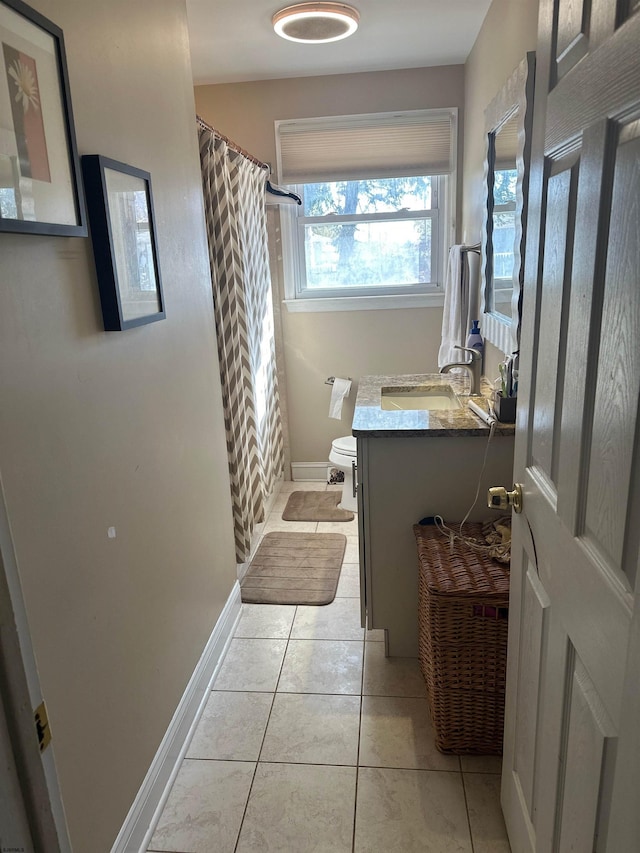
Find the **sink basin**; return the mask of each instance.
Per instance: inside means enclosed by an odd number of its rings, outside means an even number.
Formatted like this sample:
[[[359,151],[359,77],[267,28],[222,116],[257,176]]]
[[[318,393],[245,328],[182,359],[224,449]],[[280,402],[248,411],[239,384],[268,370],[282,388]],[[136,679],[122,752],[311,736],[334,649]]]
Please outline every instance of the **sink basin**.
[[[382,387],[381,392],[381,408],[386,411],[401,410],[424,410],[431,411],[459,409],[460,404],[455,394],[450,386],[438,386],[430,388],[416,388],[406,389],[394,387]]]

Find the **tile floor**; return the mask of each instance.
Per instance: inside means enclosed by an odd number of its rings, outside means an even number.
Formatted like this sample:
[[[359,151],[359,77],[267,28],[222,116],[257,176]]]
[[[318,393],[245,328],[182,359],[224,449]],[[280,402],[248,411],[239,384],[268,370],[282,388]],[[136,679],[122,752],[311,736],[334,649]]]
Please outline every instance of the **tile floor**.
[[[233,638],[148,849],[176,853],[386,853],[510,853],[499,805],[500,760],[494,757],[444,756],[435,749],[423,680],[415,659],[385,659],[382,631],[365,632],[360,626],[356,523],[284,523],[280,517],[290,491],[324,488],[318,483],[284,483],[261,533],[282,529],[343,532],[349,538],[336,599],[326,607],[245,605]]]

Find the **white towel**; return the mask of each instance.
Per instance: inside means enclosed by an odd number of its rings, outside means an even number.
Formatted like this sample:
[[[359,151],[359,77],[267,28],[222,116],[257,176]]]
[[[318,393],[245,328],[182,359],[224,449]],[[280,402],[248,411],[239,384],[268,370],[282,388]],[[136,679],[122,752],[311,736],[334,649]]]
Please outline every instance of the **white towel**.
[[[476,251],[468,251],[466,255],[468,278],[469,308],[467,319],[467,336],[474,320],[480,320],[479,306],[480,294],[480,280],[481,258],[480,252]]]
[[[438,355],[438,367],[442,368],[446,364],[459,360],[460,353],[454,349],[454,345],[462,345],[461,334],[462,316],[465,306],[462,305],[462,245],[454,245],[450,248],[445,281],[443,321],[441,343]]]
[[[468,253],[462,251],[464,247],[460,245],[453,245],[450,249],[445,280],[442,337],[438,355],[438,365],[440,369],[446,364],[468,360],[466,354],[454,349],[455,345],[464,346],[470,326],[470,305],[471,298],[470,273],[468,261]]]

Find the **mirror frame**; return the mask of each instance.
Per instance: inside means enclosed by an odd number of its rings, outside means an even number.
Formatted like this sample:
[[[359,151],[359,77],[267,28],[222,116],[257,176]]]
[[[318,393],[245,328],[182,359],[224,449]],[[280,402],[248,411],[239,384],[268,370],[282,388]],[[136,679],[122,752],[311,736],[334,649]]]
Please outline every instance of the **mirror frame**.
[[[535,52],[528,52],[501,89],[485,110],[485,127],[484,196],[483,209],[485,216],[482,233],[481,278],[481,295],[482,329],[484,338],[507,354],[514,352],[519,349],[527,208],[535,68]],[[514,254],[512,318],[487,309],[490,304],[489,291],[492,282],[491,229],[493,218],[493,195],[495,148],[492,138],[513,115],[518,115],[516,167],[517,171]]]

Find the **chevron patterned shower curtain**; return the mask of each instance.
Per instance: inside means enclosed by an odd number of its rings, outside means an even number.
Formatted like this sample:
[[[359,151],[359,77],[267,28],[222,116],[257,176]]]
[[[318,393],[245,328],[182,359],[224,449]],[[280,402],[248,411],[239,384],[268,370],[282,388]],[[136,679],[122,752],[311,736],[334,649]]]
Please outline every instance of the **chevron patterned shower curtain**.
[[[265,171],[231,148],[207,129],[198,127],[204,200],[213,288],[214,307],[222,387],[237,560],[240,564],[248,559],[254,525],[264,520],[266,500],[283,468],[283,438],[276,370],[272,301],[265,206]]]

